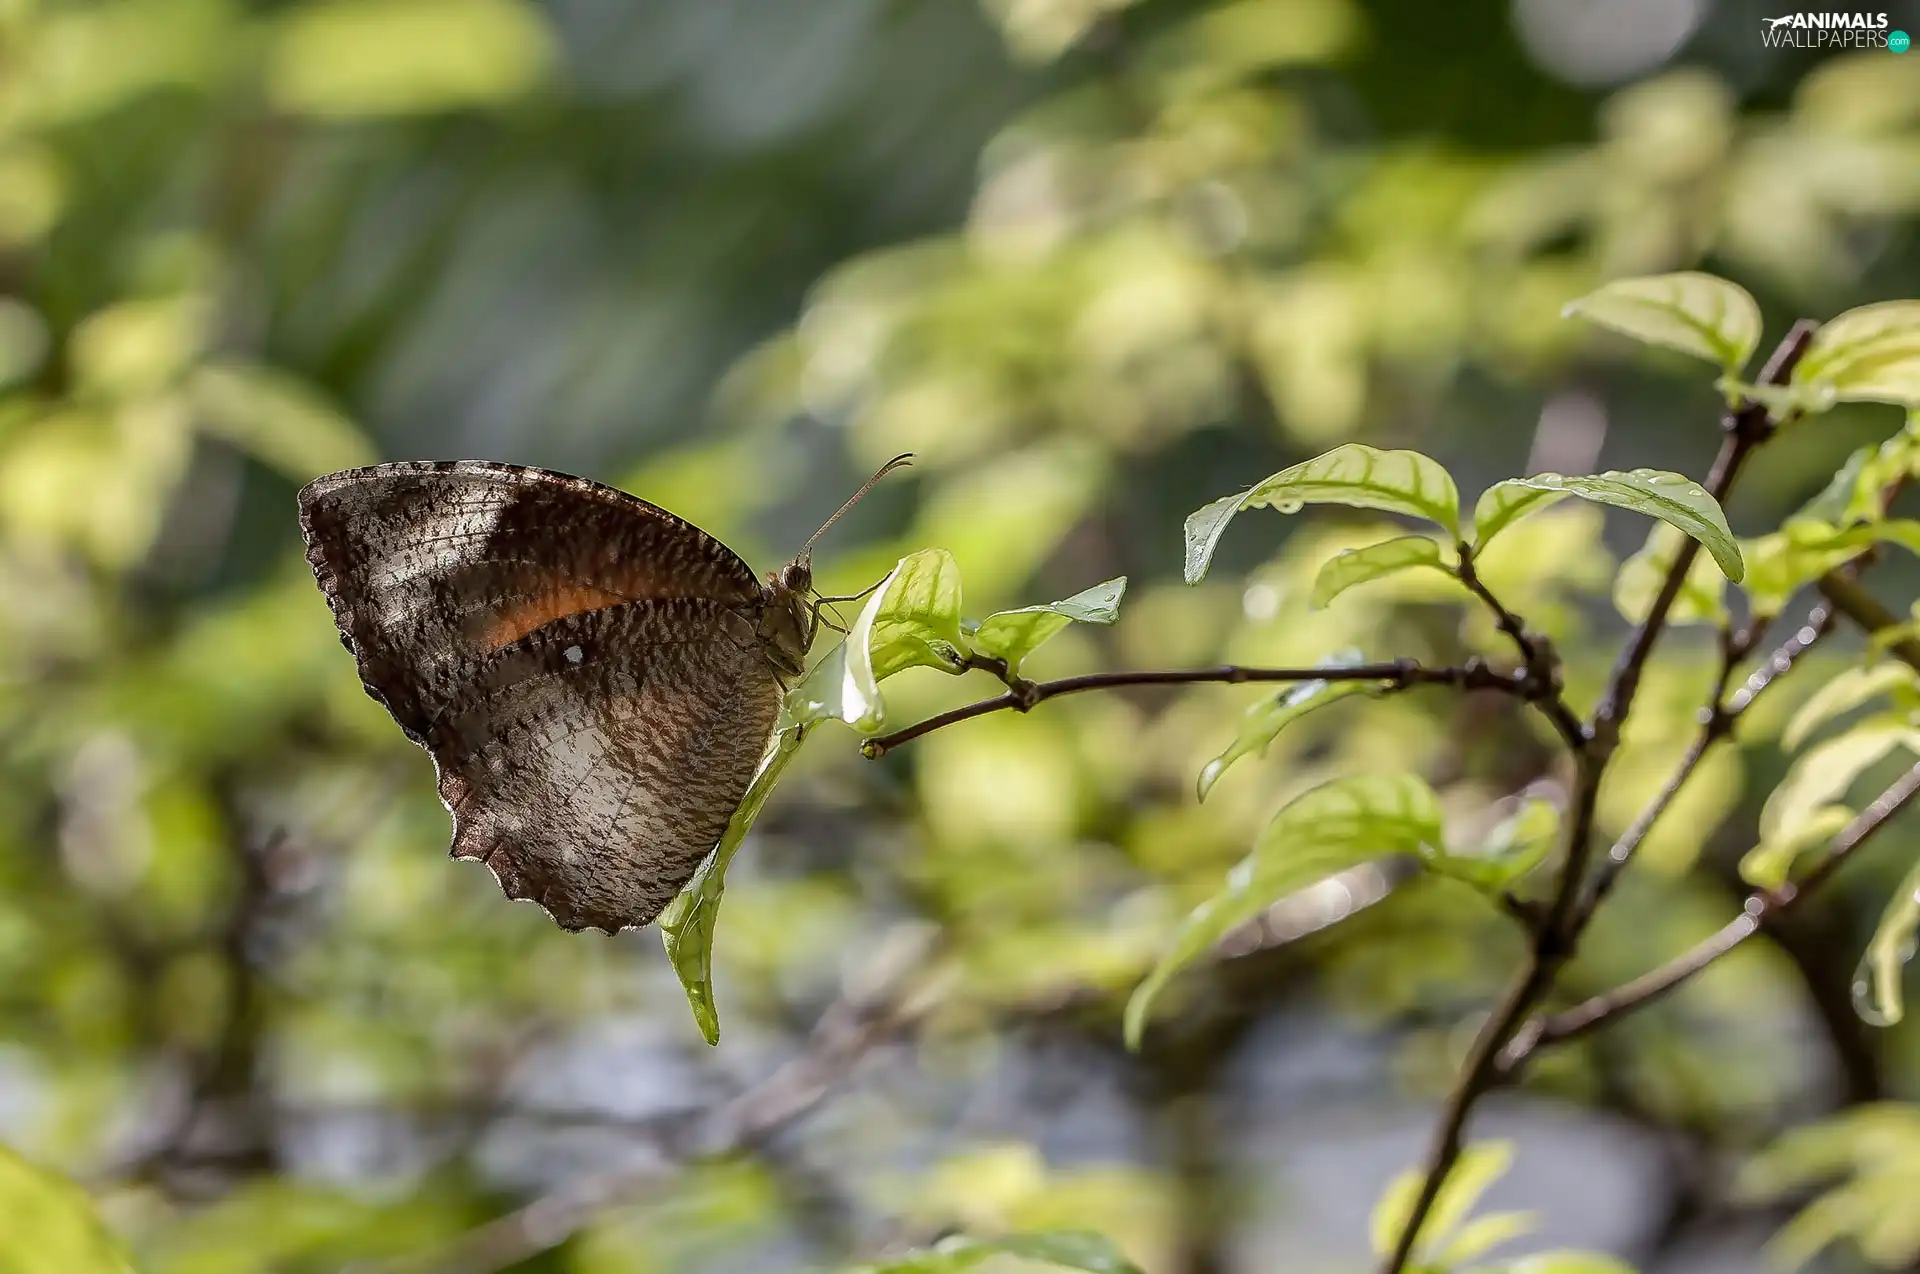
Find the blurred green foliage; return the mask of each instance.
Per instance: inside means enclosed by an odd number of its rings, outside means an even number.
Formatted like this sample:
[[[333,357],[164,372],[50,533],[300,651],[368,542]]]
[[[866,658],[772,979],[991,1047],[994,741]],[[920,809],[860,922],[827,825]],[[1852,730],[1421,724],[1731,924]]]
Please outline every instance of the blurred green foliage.
[[[1556,317],[1606,278],[1703,267],[1741,280],[1775,317],[1920,294],[1920,64],[1883,55],[1761,62],[1746,14],[1713,12],[1687,46],[1593,87],[1564,84],[1523,50],[1507,8],[1304,0],[991,0],[980,7],[562,0],[4,0],[0,36],[0,1139],[84,1182],[143,1270],[306,1274],[429,1255],[613,1163],[698,1160],[546,1231],[520,1268],[577,1274],[881,1265],[958,1227],[976,1239],[1097,1230],[1149,1274],[1213,1274],[1261,1217],[1313,1221],[1254,1165],[1271,1152],[1244,1069],[1306,1046],[1271,1024],[1310,1002],[1318,1038],[1358,1025],[1356,1056],[1422,1100],[1450,1074],[1455,1023],[1506,975],[1512,927],[1462,882],[1365,863],[1332,895],[1277,909],[1168,986],[1139,1057],[1121,1046],[1124,998],[1286,801],[1358,775],[1422,774],[1458,849],[1499,844],[1516,794],[1554,790],[1550,738],[1486,696],[1356,696],[1301,717],[1192,796],[1263,691],[1220,686],[1068,699],[939,731],[875,765],[831,727],[800,753],[733,864],[709,969],[729,1042],[707,1051],[653,934],[571,937],[453,862],[427,764],[362,692],[299,555],[291,492],[315,473],[384,456],[477,454],[593,472],[693,519],[766,567],[792,551],[864,470],[910,448],[919,479],[882,487],[822,548],[821,586],[852,593],[929,546],[950,553],[975,616],[1130,578],[1116,624],[1070,624],[1021,659],[1026,676],[1219,662],[1308,666],[1342,649],[1449,662],[1496,636],[1453,579],[1431,570],[1382,574],[1313,606],[1323,565],[1406,529],[1372,514],[1238,525],[1202,585],[1181,582],[1180,519],[1209,500],[1352,439],[1436,455],[1472,490],[1523,472],[1702,468],[1720,401],[1700,376]],[[1804,924],[1738,952],[1664,1007],[1540,1067],[1533,1093],[1717,1156],[1751,1150],[1809,1107],[1916,1095],[1912,1029],[1866,1035],[1846,1002],[1848,975],[1913,851],[1897,827]],[[1770,745],[1832,654],[1753,715],[1657,830],[1570,974],[1580,990],[1611,986],[1723,922],[1783,763]],[[909,1046],[882,1049],[814,1120],[715,1161],[675,1130],[796,1050],[825,1005],[929,946],[944,974]],[[1644,532],[1570,500],[1503,532],[1476,563],[1490,588],[1560,643],[1583,709],[1607,673],[1614,568]],[[1857,450],[1896,432],[1888,409],[1845,405],[1774,444],[1726,515],[1784,602],[1838,548],[1775,528]],[[1649,678],[1599,810],[1604,833],[1623,830],[1683,753],[1715,657],[1676,634]],[[1873,1157],[1825,1156],[1883,1203],[1821,1233],[1906,1261]],[[31,1260],[99,1241],[69,1193],[20,1168],[0,1196],[54,1200]],[[913,667],[887,683],[888,718],[907,723],[995,685]],[[1885,778],[1884,751],[1791,809],[1811,820]],[[1105,1096],[1065,1132],[1059,1091],[1017,1083],[1036,1070]],[[1711,1208],[1648,1248],[1712,1230]],[[25,1234],[0,1210],[0,1265]]]

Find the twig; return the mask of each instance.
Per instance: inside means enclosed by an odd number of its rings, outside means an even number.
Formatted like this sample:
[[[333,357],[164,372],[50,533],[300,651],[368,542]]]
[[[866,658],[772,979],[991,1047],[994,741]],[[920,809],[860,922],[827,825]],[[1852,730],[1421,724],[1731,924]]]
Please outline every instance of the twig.
[[[1500,630],[1506,634],[1516,648],[1530,682],[1529,695],[1553,724],[1569,747],[1577,750],[1585,746],[1586,728],[1561,694],[1559,662],[1548,639],[1544,635],[1530,631],[1521,618],[1506,607],[1486,586],[1478,574],[1472,545],[1462,540],[1456,547],[1458,556],[1457,576],[1465,587],[1486,605]]]
[[[1362,665],[1306,668],[1262,668],[1227,665],[1198,669],[1120,671],[1079,675],[1038,683],[999,673],[1009,686],[1007,693],[940,713],[899,731],[869,739],[862,746],[863,754],[872,759],[936,730],[997,711],[1012,709],[1024,712],[1049,699],[1077,692],[1131,686],[1218,683],[1232,684],[1318,681],[1375,681],[1396,689],[1420,685],[1444,685],[1467,690],[1498,690],[1525,696],[1530,682],[1524,669],[1517,673],[1503,672],[1477,660],[1446,667],[1429,667],[1406,659]]]
[[[1576,947],[1587,918],[1579,903],[1593,845],[1593,826],[1601,781],[1637,692],[1644,668],[1699,549],[1698,541],[1685,538],[1648,613],[1623,650],[1591,724],[1571,746],[1577,769],[1573,798],[1563,837],[1564,858],[1558,880],[1524,967],[1481,1030],[1447,1100],[1422,1171],[1422,1182],[1401,1234],[1380,1267],[1380,1274],[1403,1274],[1422,1228],[1460,1152],[1465,1126],[1477,1101],[1507,1076],[1499,1061],[1515,1032],[1553,985],[1556,975]],[[1724,440],[1705,485],[1717,501],[1729,488],[1748,454],[1773,432],[1775,424],[1764,405],[1750,400],[1723,417]],[[1804,319],[1796,323],[1769,358],[1760,378],[1762,384],[1784,383],[1817,327]],[[1513,626],[1525,640],[1524,628],[1515,620]]]
[[[1580,916],[1582,925],[1588,920],[1606,898],[1636,852],[1714,747],[1733,736],[1739,719],[1755,700],[1832,628],[1836,614],[1831,606],[1823,603],[1815,605],[1790,637],[1771,653],[1731,697],[1726,692],[1739,663],[1757,642],[1760,632],[1757,626],[1723,636],[1722,664],[1707,708],[1703,709],[1699,732],[1662,790],[1612,846],[1600,866]]]
[[[1836,609],[1869,633],[1875,633],[1898,626],[1903,622],[1900,617],[1883,605],[1855,580],[1839,569],[1822,577],[1817,584],[1818,589]],[[1887,644],[1888,651],[1898,659],[1920,669],[1920,640],[1903,638]]]
[[[1499,1060],[1501,1070],[1512,1072],[1538,1049],[1582,1036],[1671,992],[1757,932],[1778,920],[1835,872],[1867,840],[1920,793],[1920,764],[1916,764],[1877,798],[1829,843],[1826,853],[1801,880],[1749,896],[1739,916],[1688,951],[1647,974],[1539,1022],[1517,1036]]]
[[[1635,698],[1644,668],[1701,546],[1697,540],[1687,536],[1676,551],[1675,560],[1646,617],[1622,653],[1595,718],[1596,732],[1601,736],[1603,748],[1610,748]],[[1772,434],[1775,424],[1763,403],[1748,401],[1725,417],[1723,444],[1704,485],[1716,501],[1723,499],[1751,451]],[[1761,385],[1783,385],[1806,349],[1818,325],[1805,319],[1797,321],[1767,360],[1759,379]]]

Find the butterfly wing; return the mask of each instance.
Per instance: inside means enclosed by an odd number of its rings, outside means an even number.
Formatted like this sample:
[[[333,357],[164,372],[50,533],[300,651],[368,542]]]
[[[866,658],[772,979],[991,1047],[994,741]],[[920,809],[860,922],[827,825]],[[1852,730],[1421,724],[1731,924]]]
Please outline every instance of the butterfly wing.
[[[299,492],[300,517],[313,570],[370,695],[386,706],[409,737],[423,743],[428,725],[459,691],[461,680],[476,663],[556,618],[634,600],[688,596],[743,604],[758,599],[761,589],[751,569],[724,545],[688,522],[621,491],[566,474],[482,461],[400,462],[343,471],[317,479]]]
[[[551,622],[487,656],[466,678],[462,690],[427,730],[426,743],[435,760],[442,797],[455,818],[453,855],[487,862],[509,896],[538,902],[565,928],[600,927],[610,932],[651,921],[680,890],[719,839],[748,787],[775,727],[782,690],[749,625],[736,611],[713,601],[676,599],[637,602],[583,612]]]

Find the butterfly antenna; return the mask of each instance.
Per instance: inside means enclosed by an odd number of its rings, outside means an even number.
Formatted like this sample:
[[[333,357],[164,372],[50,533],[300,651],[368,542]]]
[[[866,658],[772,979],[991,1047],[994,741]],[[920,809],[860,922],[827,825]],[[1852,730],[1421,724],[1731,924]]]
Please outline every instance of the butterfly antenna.
[[[897,469],[909,466],[913,459],[913,453],[903,453],[886,462],[831,516],[820,527],[809,539],[803,547],[796,560],[809,561],[813,545],[839,518],[846,513],[883,478]]]

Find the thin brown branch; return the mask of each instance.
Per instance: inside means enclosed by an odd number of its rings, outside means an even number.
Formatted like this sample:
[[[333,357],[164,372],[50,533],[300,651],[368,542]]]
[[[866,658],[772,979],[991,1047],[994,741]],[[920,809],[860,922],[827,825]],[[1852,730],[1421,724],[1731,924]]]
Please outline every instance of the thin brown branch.
[[[1740,661],[1748,654],[1760,635],[1757,626],[1723,636],[1721,665],[1708,707],[1703,709],[1700,729],[1666,784],[1610,849],[1599,868],[1581,915],[1583,925],[1605,900],[1639,848],[1716,745],[1733,737],[1739,719],[1765,690],[1792,667],[1804,653],[1832,629],[1836,614],[1830,604],[1816,604],[1788,639],[1775,649],[1731,696],[1726,692]]]
[[[1630,710],[1645,667],[1701,546],[1690,536],[1682,541],[1669,572],[1647,615],[1623,651],[1595,718],[1596,731],[1610,744]],[[1723,499],[1749,454],[1773,432],[1774,422],[1762,403],[1749,401],[1725,416],[1723,444],[1706,481],[1705,488],[1716,501]],[[1761,385],[1783,385],[1806,349],[1818,325],[1809,320],[1799,320],[1771,354],[1758,380]]]
[[[1411,1259],[1419,1233],[1461,1151],[1465,1127],[1480,1097],[1506,1080],[1507,1069],[1499,1064],[1513,1036],[1552,987],[1559,970],[1573,954],[1588,917],[1579,905],[1593,846],[1593,827],[1600,785],[1649,658],[1699,549],[1698,541],[1685,538],[1646,617],[1624,647],[1593,720],[1572,749],[1578,772],[1562,843],[1564,854],[1558,880],[1525,966],[1480,1031],[1449,1096],[1422,1170],[1422,1183],[1404,1229],[1380,1268],[1380,1274],[1401,1274]],[[1764,405],[1750,400],[1723,417],[1724,441],[1705,485],[1717,501],[1725,495],[1748,455],[1773,432],[1775,424]],[[1804,351],[1817,325],[1804,320],[1797,323],[1770,356],[1760,378],[1763,384],[1782,384]],[[1508,635],[1527,636],[1516,618]]]
[[[1500,1069],[1510,1073],[1541,1048],[1575,1039],[1661,998],[1791,910],[1844,864],[1867,840],[1920,793],[1920,764],[1916,764],[1878,797],[1830,842],[1824,855],[1801,880],[1748,896],[1740,915],[1694,947],[1643,976],[1538,1022],[1517,1036],[1500,1059]]]
[[[1421,685],[1443,685],[1465,690],[1497,690],[1524,696],[1530,683],[1525,672],[1504,672],[1477,660],[1446,667],[1429,667],[1407,659],[1344,667],[1264,668],[1225,665],[1199,669],[1122,671],[1086,674],[1041,682],[1005,677],[1010,687],[1006,693],[949,710],[895,732],[866,740],[861,749],[868,758],[877,758],[898,747],[941,728],[1002,710],[1027,711],[1047,700],[1072,693],[1120,687],[1206,683],[1240,684],[1321,681],[1375,681],[1392,690]]]
[[[1905,621],[1882,604],[1843,569],[1822,576],[1817,585],[1818,589],[1836,609],[1870,634],[1894,628]],[[1887,644],[1888,653],[1910,665],[1920,669],[1920,639],[1903,638]]]
[[[1561,694],[1559,661],[1548,639],[1542,634],[1529,630],[1522,619],[1503,604],[1487,587],[1478,574],[1472,545],[1463,541],[1457,545],[1458,561],[1456,573],[1463,585],[1489,609],[1497,626],[1513,643],[1530,682],[1529,695],[1553,724],[1570,749],[1579,750],[1587,744],[1586,728]]]

